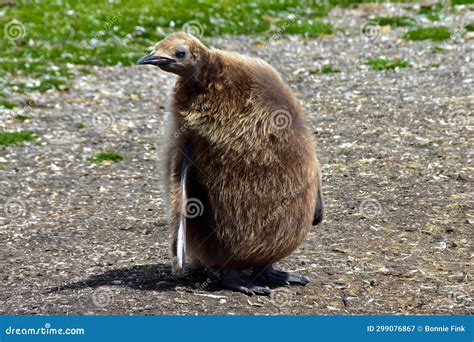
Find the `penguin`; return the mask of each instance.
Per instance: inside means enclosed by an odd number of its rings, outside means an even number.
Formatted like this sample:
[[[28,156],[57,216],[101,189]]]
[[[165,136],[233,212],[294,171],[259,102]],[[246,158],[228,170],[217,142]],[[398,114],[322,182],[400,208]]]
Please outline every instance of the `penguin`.
[[[195,266],[215,270],[219,274],[223,288],[249,295],[270,295],[270,285],[307,284],[311,281],[306,276],[275,269],[275,263],[291,254],[302,242],[313,225],[319,224],[323,218],[323,198],[321,190],[321,173],[316,154],[315,144],[304,114],[297,100],[275,69],[261,59],[208,48],[195,37],[182,31],[168,36],[156,44],[152,53],[138,60],[138,65],[152,65],[177,76],[170,105],[171,112],[164,163],[164,175],[167,195],[169,222],[171,229],[171,255],[173,272],[183,274],[186,258]],[[250,279],[242,276],[242,271],[251,269]]]

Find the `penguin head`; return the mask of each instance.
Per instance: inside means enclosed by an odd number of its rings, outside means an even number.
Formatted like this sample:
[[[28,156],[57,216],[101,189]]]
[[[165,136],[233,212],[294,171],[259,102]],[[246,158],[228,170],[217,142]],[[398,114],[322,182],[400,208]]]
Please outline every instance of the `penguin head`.
[[[173,73],[183,77],[188,77],[198,71],[199,67],[199,63],[207,49],[198,39],[193,36],[183,32],[179,32],[170,35],[156,44],[152,53],[143,57],[137,61],[138,66],[147,64],[154,65],[165,71]]]

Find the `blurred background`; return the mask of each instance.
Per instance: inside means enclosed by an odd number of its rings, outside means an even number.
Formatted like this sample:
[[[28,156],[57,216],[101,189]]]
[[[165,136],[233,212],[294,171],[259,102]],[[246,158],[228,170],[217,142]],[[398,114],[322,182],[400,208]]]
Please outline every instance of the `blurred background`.
[[[166,34],[182,29],[201,37],[229,35],[249,35],[267,38],[279,38],[283,35],[298,35],[308,38],[323,38],[327,36],[349,34],[351,29],[342,22],[332,22],[329,14],[335,9],[359,8],[365,10],[364,15],[370,25],[362,29],[366,35],[375,35],[381,26],[386,32],[392,27],[406,27],[406,39],[425,39],[439,41],[447,40],[456,29],[458,34],[474,30],[473,22],[460,23],[446,22],[447,17],[472,4],[474,0],[418,1],[395,2],[365,1],[334,0],[275,0],[259,1],[237,0],[215,1],[200,0],[196,1],[179,0],[174,2],[155,0],[134,1],[124,0],[94,1],[38,1],[0,0],[0,25],[4,28],[0,61],[0,108],[10,108],[21,105],[21,94],[34,90],[45,91],[49,89],[65,87],[74,72],[88,73],[87,65],[128,65],[132,64]],[[418,32],[417,28],[436,27],[436,30]],[[386,10],[383,16],[376,12],[382,8]],[[76,69],[71,65],[85,66]]]

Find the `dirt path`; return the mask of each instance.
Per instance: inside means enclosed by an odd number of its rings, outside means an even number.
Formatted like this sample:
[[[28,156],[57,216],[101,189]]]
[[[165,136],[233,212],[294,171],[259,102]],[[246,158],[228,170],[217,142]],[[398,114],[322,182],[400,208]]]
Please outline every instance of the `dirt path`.
[[[327,214],[323,225],[313,229],[301,248],[281,264],[282,268],[308,274],[313,280],[308,286],[275,289],[272,298],[255,298],[220,290],[215,278],[208,275],[177,279],[170,274],[168,251],[168,230],[164,219],[159,172],[162,122],[167,96],[173,80],[153,68],[93,68],[91,75],[79,76],[68,91],[32,95],[36,106],[0,112],[3,127],[32,129],[41,135],[37,142],[4,149],[0,161],[5,163],[0,178],[1,194],[0,203],[1,275],[0,312],[14,314],[364,314],[391,313],[414,314],[473,314],[472,251],[472,177],[473,41],[450,42],[445,53],[434,54],[428,49],[436,44],[428,42],[415,43],[399,40],[401,29],[385,32],[373,41],[356,32],[365,19],[343,13],[339,20],[348,20],[350,36],[339,35],[322,41],[294,39],[271,42],[266,47],[250,38],[230,38],[211,40],[216,46],[262,57],[273,64],[292,87],[308,113],[317,142],[323,172]],[[382,72],[368,70],[363,64],[367,59],[382,56],[409,59],[413,68]],[[102,149],[123,153],[125,161],[109,164],[92,164],[85,159]],[[327,74],[311,73],[313,69],[327,63],[341,69],[341,73]],[[7,118],[25,112],[34,119],[14,123]]]

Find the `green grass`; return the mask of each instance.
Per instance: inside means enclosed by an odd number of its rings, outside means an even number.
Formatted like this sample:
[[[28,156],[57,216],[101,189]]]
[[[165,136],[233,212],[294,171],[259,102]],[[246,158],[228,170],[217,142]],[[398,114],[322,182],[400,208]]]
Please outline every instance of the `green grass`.
[[[80,123],[76,123],[75,126],[77,129],[83,129],[87,127],[84,123],[78,122]]]
[[[10,101],[10,100],[0,98],[0,108],[10,109],[14,108],[18,106],[18,103]]]
[[[329,65],[326,65],[321,68],[321,73],[326,74],[335,73],[339,73],[341,72],[340,69],[335,68]]]
[[[324,74],[339,73],[342,71],[339,69],[335,68],[330,65],[325,65],[320,68],[314,68],[309,70],[310,74],[320,74],[318,73]]]
[[[406,16],[394,16],[390,17],[377,17],[373,19],[371,19],[371,21],[377,23],[378,25],[385,26],[397,26],[399,27],[412,26],[416,23],[414,19]]]
[[[106,161],[113,161],[115,162],[123,160],[124,158],[121,154],[116,152],[110,151],[104,151],[106,152],[101,152],[94,155],[94,156],[87,159],[90,162],[96,163],[100,163]]]
[[[81,73],[90,73],[89,65],[132,65],[166,34],[181,30],[185,22],[189,24],[205,37],[227,35],[259,35],[267,38],[276,35],[294,34],[310,37],[333,34],[336,29],[322,19],[335,6],[355,6],[364,2],[379,2],[375,0],[330,0],[326,1],[274,0],[176,0],[171,2],[163,0],[143,0],[139,1],[121,0],[100,1],[86,0],[57,1],[49,0],[12,0],[8,6],[0,6],[0,25],[3,33],[5,26],[15,20],[24,34],[18,39],[10,39],[3,37],[0,52],[0,108],[11,108],[22,105],[14,102],[17,94],[26,94],[33,90],[64,89],[73,77],[73,71],[70,65],[76,65]],[[381,17],[379,22],[397,26],[409,25],[409,18],[399,17]],[[457,3],[470,2],[474,0],[453,0]]]
[[[369,65],[371,69],[379,71],[386,70],[391,70],[399,68],[406,68],[411,67],[411,65],[408,61],[400,59],[389,60],[384,58],[378,58],[376,59],[372,59],[368,60],[365,64]]]
[[[432,47],[428,50],[432,53],[442,53],[446,51],[444,48],[437,46],[433,47]]]
[[[298,23],[289,25],[284,31],[285,34],[295,34],[302,35],[306,37],[318,37],[325,34],[333,34],[334,32],[332,25],[324,23],[318,22],[310,22],[304,23]]]
[[[469,24],[464,27],[466,31],[470,31],[470,32],[474,31],[474,23],[471,23]]]
[[[97,65],[101,66],[116,65],[132,65],[166,34],[182,30],[183,24],[188,23],[205,37],[229,34],[261,35],[266,36],[288,34],[295,34],[313,37],[333,33],[331,24],[322,23],[318,18],[325,17],[332,7],[337,4],[345,5],[354,1],[333,0],[329,2],[317,1],[302,2],[298,0],[178,0],[171,2],[163,0],[148,0],[136,1],[124,0],[104,1],[86,0],[61,2],[49,0],[16,0],[9,6],[1,6],[0,25],[2,29],[13,20],[24,34],[18,39],[2,39],[2,47],[0,51],[0,107],[11,108],[19,104],[9,101],[13,94],[23,94],[34,90],[63,89],[73,77],[73,73],[69,65],[78,65],[83,72],[88,72],[88,68],[79,66]]]
[[[442,13],[441,13],[444,9],[444,7],[442,3],[437,3],[430,5],[421,7],[419,11],[418,10],[418,14],[423,15],[425,15],[429,20],[434,21],[439,21],[441,18]]]
[[[33,118],[31,117],[26,115],[22,115],[18,114],[20,115],[16,115],[12,117],[14,120],[19,121],[23,121],[30,120]]]
[[[31,141],[35,139],[36,138],[36,134],[32,131],[26,130],[22,131],[14,132],[0,132],[0,146],[8,146],[18,144],[20,144],[27,141]]]
[[[441,41],[446,40],[450,38],[452,34],[451,30],[447,27],[443,26],[439,26],[437,27],[417,28],[413,30],[409,31],[404,34],[402,38],[408,40],[412,40],[416,41],[425,40]]]

